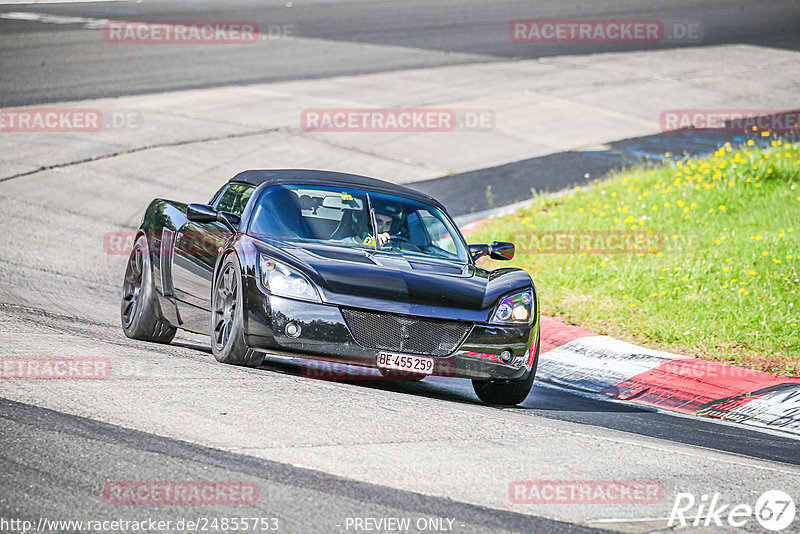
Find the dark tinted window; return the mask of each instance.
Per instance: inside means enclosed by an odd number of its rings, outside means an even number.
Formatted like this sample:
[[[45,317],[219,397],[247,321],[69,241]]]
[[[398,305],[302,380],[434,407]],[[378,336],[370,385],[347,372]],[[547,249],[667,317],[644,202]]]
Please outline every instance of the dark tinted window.
[[[219,211],[222,211],[236,215],[241,216],[255,188],[252,186],[244,184],[237,184],[227,184],[212,206]]]
[[[440,209],[419,201],[397,196],[346,188],[307,185],[292,185],[271,187],[261,195],[253,212],[249,230],[252,234],[281,239],[323,242],[328,245],[352,248],[375,249],[376,243],[369,208],[374,210],[378,233],[381,237],[377,247],[381,250],[467,262],[467,255],[456,229]]]

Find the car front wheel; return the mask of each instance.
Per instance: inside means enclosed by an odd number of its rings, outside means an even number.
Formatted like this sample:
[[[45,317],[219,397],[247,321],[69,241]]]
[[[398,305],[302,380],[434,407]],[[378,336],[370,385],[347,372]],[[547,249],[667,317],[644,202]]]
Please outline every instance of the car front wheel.
[[[531,369],[525,377],[519,380],[473,380],[473,387],[475,392],[482,402],[489,405],[503,405],[512,406],[522,403],[527,397],[532,387],[538,365],[539,347],[538,339],[536,343],[534,364]]]
[[[241,286],[241,270],[234,254],[230,254],[225,259],[216,277],[212,290],[211,345],[214,356],[219,362],[250,367],[258,366],[263,362],[264,356],[248,347],[244,340],[243,317],[243,290]]]

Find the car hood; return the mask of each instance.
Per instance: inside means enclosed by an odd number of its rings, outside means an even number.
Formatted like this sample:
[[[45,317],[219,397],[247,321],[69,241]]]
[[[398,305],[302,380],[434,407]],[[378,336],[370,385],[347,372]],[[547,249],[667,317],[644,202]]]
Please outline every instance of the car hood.
[[[475,321],[486,321],[499,298],[515,290],[522,290],[532,285],[530,277],[526,272],[515,268],[490,271],[472,265],[396,253],[371,251],[315,244],[261,240],[267,247],[264,252],[289,263],[305,272],[321,289],[323,300],[331,304],[410,314]]]

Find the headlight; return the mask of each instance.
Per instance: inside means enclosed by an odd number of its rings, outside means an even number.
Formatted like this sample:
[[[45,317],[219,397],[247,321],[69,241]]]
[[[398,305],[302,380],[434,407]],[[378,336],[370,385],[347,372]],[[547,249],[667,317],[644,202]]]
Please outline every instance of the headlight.
[[[259,258],[260,275],[263,286],[272,294],[305,301],[320,302],[320,297],[312,282],[304,275],[297,270],[260,253]]]
[[[528,290],[506,297],[497,305],[489,323],[502,324],[521,325],[530,324],[534,312],[533,295],[532,290]]]

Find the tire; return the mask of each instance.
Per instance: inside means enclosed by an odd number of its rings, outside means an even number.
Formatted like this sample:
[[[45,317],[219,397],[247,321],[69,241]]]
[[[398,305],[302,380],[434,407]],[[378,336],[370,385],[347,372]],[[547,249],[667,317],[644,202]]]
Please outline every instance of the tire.
[[[146,235],[140,235],[135,243],[127,264],[123,286],[123,295],[121,303],[121,322],[124,333],[128,338],[161,343],[170,343],[175,336],[176,328],[162,320],[159,306],[154,294],[155,290],[152,279],[150,248]]]
[[[521,403],[526,399],[529,394],[533,384],[538,364],[539,348],[539,343],[537,339],[535,352],[536,354],[532,368],[525,377],[519,380],[499,380],[495,381],[473,380],[473,389],[482,402],[489,405],[500,405],[513,406]]]
[[[256,367],[263,362],[264,356],[247,346],[244,339],[243,316],[243,298],[241,269],[235,254],[229,254],[225,259],[215,278],[212,290],[212,306],[210,336],[212,351],[217,361],[228,364],[250,367]]]

